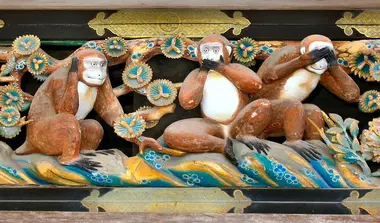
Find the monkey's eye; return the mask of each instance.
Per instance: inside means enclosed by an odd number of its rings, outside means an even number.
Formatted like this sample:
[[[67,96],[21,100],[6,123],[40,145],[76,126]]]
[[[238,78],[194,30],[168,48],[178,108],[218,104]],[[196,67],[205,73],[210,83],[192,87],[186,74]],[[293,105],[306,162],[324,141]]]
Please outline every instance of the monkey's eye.
[[[105,63],[101,63],[101,66],[102,68],[105,67]]]
[[[92,66],[96,66],[97,64],[94,62],[91,63]]]
[[[214,48],[213,50],[215,54],[219,52],[219,48]]]
[[[204,48],[203,52],[204,51],[206,53],[208,53],[209,49],[208,48]]]

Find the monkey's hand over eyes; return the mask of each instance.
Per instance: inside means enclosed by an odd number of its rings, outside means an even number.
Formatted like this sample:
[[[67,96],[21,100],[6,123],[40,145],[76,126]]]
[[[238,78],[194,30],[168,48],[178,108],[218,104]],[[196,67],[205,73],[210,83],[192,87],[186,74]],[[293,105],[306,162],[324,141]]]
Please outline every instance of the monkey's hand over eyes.
[[[334,50],[330,49],[330,50],[326,57],[326,60],[330,67],[333,66],[335,66],[337,63],[337,58],[335,54]]]
[[[209,69],[216,70],[221,67],[222,64],[221,63],[206,59],[205,58],[202,62],[202,67]]]
[[[326,47],[323,48],[319,49],[317,49],[313,50],[307,54],[310,58],[311,56],[311,62],[312,64],[317,62],[321,60],[322,59],[326,58],[330,52],[330,48]]]
[[[72,59],[70,71],[71,72],[78,72],[78,69],[79,61],[77,57],[76,57],[72,58]]]

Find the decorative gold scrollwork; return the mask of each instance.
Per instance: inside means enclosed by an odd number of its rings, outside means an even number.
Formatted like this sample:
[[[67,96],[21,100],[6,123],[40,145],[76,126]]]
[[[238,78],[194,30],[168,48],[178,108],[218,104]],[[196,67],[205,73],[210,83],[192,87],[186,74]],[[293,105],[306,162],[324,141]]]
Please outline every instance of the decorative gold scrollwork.
[[[90,212],[98,212],[98,208],[101,208],[107,212],[129,212],[152,213],[227,213],[233,208],[235,213],[243,213],[245,208],[251,205],[252,201],[244,195],[241,190],[235,190],[232,197],[222,190],[218,188],[134,188],[116,188],[102,195],[96,190],[92,191],[91,195],[82,200],[82,205],[89,209]]]
[[[365,11],[357,15],[354,19],[354,15],[350,12],[345,12],[342,18],[336,21],[336,25],[342,29],[344,30],[344,32],[347,36],[351,36],[353,33],[353,29],[355,29],[360,33],[364,35],[369,38],[380,38],[380,12],[378,11]]]
[[[213,33],[220,34],[227,32],[231,27],[234,35],[239,35],[243,29],[249,26],[250,22],[248,19],[244,18],[242,13],[238,11],[234,12],[233,18],[218,10],[145,10],[133,11],[128,10],[124,11],[119,11],[110,15],[106,19],[106,13],[102,12],[98,13],[96,18],[92,19],[88,24],[90,28],[94,29],[99,36],[103,36],[106,28],[118,36],[131,38],[150,37],[168,37],[177,34],[189,37],[202,37]]]

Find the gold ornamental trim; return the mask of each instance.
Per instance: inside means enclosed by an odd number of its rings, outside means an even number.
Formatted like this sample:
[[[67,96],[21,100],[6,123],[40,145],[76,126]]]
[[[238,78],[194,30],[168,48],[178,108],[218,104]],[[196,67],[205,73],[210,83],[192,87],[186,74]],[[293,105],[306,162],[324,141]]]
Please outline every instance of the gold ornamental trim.
[[[364,35],[369,38],[380,38],[380,11],[366,11],[362,12],[354,18],[354,15],[350,12],[345,12],[342,18],[336,21],[336,25],[340,28],[344,30],[344,32],[347,36],[351,36],[353,33],[353,29],[355,29],[360,33]]]
[[[151,213],[226,213],[233,209],[235,213],[243,213],[245,208],[251,205],[252,201],[244,195],[241,190],[235,190],[232,197],[222,190],[218,188],[116,188],[102,195],[101,196],[98,190],[92,191],[90,195],[82,200],[82,205],[90,210],[88,212],[98,212],[100,208],[107,212],[118,212]]]
[[[3,28],[5,24],[5,22],[4,21],[0,19],[0,28]]]
[[[123,10],[112,14],[106,18],[106,13],[102,12],[98,13],[96,17],[88,22],[89,27],[95,30],[98,36],[103,36],[105,33],[105,29],[107,29],[117,36],[128,38],[165,37],[172,36],[178,34],[188,37],[203,37],[210,34],[222,34],[231,29],[234,35],[239,35],[243,29],[247,28],[251,24],[249,20],[243,17],[242,13],[238,11],[235,11],[232,18],[227,15],[223,12],[219,10],[133,10]]]
[[[373,190],[360,197],[360,193],[357,191],[352,191],[349,197],[343,200],[342,203],[346,208],[350,209],[352,214],[359,215],[360,213],[360,209],[362,209],[366,211],[371,215],[379,215],[380,213],[380,190],[376,189]]]

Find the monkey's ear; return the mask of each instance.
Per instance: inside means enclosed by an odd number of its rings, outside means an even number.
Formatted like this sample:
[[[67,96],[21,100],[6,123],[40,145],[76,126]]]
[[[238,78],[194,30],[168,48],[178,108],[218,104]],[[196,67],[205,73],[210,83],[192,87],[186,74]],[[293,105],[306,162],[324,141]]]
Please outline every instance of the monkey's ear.
[[[306,52],[306,46],[305,48],[304,46],[300,48],[300,53],[303,54]]]
[[[228,45],[226,45],[226,49],[227,49],[229,55],[231,56],[232,51],[232,47]]]

